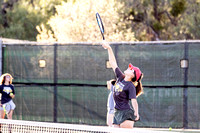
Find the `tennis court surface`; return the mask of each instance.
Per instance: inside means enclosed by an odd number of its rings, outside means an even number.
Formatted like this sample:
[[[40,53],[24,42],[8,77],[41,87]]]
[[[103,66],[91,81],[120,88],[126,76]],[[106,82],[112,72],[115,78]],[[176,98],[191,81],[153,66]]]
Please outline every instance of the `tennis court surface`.
[[[13,120],[1,119],[0,122],[1,128],[1,132],[4,133],[48,133],[187,133],[185,132],[189,133],[190,131],[188,130],[175,130],[152,128],[142,128],[126,129],[109,127],[99,126],[80,125],[76,124],[69,124],[55,123],[41,122],[27,121],[17,120]],[[191,131],[192,132],[198,132],[198,129],[197,131],[193,130],[195,131]]]

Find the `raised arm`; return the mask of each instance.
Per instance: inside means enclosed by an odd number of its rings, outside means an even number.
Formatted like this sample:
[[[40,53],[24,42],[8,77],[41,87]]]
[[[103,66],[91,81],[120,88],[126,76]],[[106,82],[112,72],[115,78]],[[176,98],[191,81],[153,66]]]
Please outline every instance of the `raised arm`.
[[[103,48],[108,50],[109,62],[113,70],[114,72],[117,67],[118,67],[117,64],[115,56],[111,47],[107,42],[103,42],[102,46]]]

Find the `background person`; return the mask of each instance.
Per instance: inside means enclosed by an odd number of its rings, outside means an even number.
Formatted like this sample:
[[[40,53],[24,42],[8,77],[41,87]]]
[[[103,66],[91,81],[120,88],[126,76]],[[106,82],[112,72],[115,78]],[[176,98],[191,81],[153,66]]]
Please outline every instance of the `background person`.
[[[114,104],[113,92],[113,88],[115,84],[116,80],[114,79],[107,81],[107,87],[110,91],[109,96],[108,94],[107,107],[107,121],[106,121],[108,126],[112,127],[110,126],[114,125],[112,124],[113,122],[114,110],[114,106],[115,102]]]
[[[8,73],[3,74],[0,78],[0,87],[1,99],[0,110],[1,118],[4,119],[5,115],[4,109],[3,107],[4,105],[7,112],[7,117],[8,119],[12,119],[13,111],[15,109],[16,105],[14,103],[12,99],[15,97],[15,92],[13,84],[12,86],[12,81],[13,77]]]

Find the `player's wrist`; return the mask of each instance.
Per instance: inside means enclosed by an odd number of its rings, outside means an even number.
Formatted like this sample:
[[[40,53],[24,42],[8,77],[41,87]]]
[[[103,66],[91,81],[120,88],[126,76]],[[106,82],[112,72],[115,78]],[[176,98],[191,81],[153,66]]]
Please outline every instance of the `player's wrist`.
[[[112,50],[111,46],[109,44],[107,47],[108,50]]]
[[[138,113],[134,113],[135,116],[139,116],[139,114]]]

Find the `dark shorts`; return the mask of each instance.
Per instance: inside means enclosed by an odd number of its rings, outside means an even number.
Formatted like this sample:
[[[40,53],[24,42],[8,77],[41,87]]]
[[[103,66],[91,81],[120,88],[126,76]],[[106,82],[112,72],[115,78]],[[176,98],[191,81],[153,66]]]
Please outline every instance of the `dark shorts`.
[[[126,120],[135,121],[136,116],[134,116],[134,111],[131,109],[123,110],[119,110],[115,109],[114,117],[113,120],[113,124],[119,125],[125,121]]]

